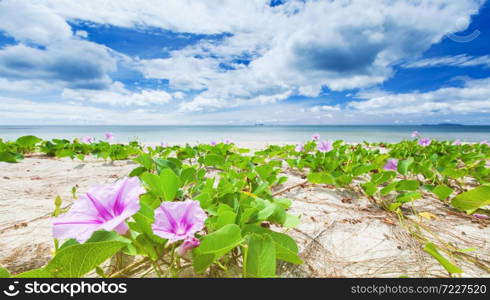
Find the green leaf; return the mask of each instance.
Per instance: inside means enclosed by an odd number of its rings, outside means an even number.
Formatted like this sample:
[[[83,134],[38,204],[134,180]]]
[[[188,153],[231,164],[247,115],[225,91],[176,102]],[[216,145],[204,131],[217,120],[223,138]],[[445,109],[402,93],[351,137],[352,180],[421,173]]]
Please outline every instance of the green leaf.
[[[292,204],[292,200],[285,198],[274,198],[273,201],[281,206],[285,209],[289,209],[290,208]]]
[[[263,221],[270,217],[274,212],[276,208],[277,204],[273,203],[269,203],[267,206],[259,211],[257,215],[257,219],[260,221]]]
[[[146,153],[142,153],[144,154],[140,154],[136,159],[135,157],[134,161],[140,164],[147,170],[153,170],[154,165],[155,163],[152,158],[152,156]]]
[[[373,166],[374,165],[368,165],[360,164],[362,165],[358,165],[352,169],[352,175],[356,176],[356,177],[365,173],[369,172],[377,167]]]
[[[455,208],[468,214],[475,212],[479,208],[490,204],[490,186],[483,185],[468,191],[460,194],[453,198],[450,204]]]
[[[9,271],[5,268],[1,266],[0,267],[0,278],[9,278],[11,275]]]
[[[92,235],[85,243],[91,243],[109,241],[119,241],[128,244],[131,242],[130,240],[113,231],[110,231],[101,230],[94,232]]]
[[[148,170],[144,167],[138,167],[134,169],[130,172],[129,177],[132,177],[139,176],[143,173],[147,171]]]
[[[384,196],[395,190],[398,183],[399,182],[393,182],[389,184],[380,190],[381,194],[382,195]]]
[[[345,186],[351,183],[353,179],[352,175],[347,174],[343,174],[335,178],[335,182],[339,185],[341,186]]]
[[[402,160],[398,162],[398,166],[397,168],[399,173],[403,175],[407,175],[408,174],[408,170],[410,166],[414,161],[414,158],[410,157],[410,158],[403,160]]]
[[[38,143],[42,141],[43,140],[35,136],[29,135],[30,136],[25,136],[19,137],[16,141],[16,143],[23,147],[32,147],[36,145]]]
[[[154,209],[146,204],[144,203],[140,203],[140,210],[135,214],[131,217],[136,221],[133,223],[129,223],[130,228],[138,232],[143,233],[147,236],[153,241],[160,244],[162,244],[166,241],[153,233],[152,226],[154,222]]]
[[[425,244],[424,251],[425,251],[438,261],[450,274],[461,273],[462,273],[462,270],[457,266],[448,261],[446,258],[441,255],[434,244],[429,242]]]
[[[364,184],[362,184],[362,187],[364,191],[365,191],[368,196],[371,196],[375,194],[377,190],[377,186],[373,183],[371,182],[367,182]]]
[[[199,273],[204,271],[215,261],[230,251],[242,242],[241,231],[239,227],[235,224],[228,224],[214,232],[204,236],[201,238],[199,247],[193,249],[192,253],[194,270]]]
[[[392,171],[385,171],[372,175],[371,182],[376,185],[379,185],[388,181],[396,177],[396,173]]]
[[[400,203],[405,203],[413,201],[421,198],[421,193],[419,192],[409,192],[399,195],[396,199],[396,201]]]
[[[300,221],[300,219],[298,216],[292,215],[288,213],[287,215],[286,213],[286,218],[283,224],[282,223],[283,227],[288,228],[294,228],[299,225]]]
[[[67,240],[58,248],[57,252],[58,252],[63,249],[69,246],[75,245],[77,244],[81,244],[75,239],[72,238]]]
[[[151,192],[160,197],[163,198],[165,197],[165,193],[162,182],[161,183],[161,178],[157,175],[150,173],[146,172],[148,173],[143,173],[141,176],[141,180],[146,184]]]
[[[295,264],[302,264],[303,262],[298,255],[299,250],[297,245],[295,241],[291,237],[286,234],[273,231],[262,227],[257,225],[246,225],[243,230],[244,235],[248,233],[266,234],[270,235],[275,243],[276,251],[276,258],[281,260]]]
[[[214,154],[210,154],[204,157],[204,164],[208,166],[220,166],[224,164],[225,162],[225,158],[222,156]]]
[[[184,185],[191,181],[196,172],[196,169],[192,167],[182,170],[180,177],[180,178],[182,185]]]
[[[267,165],[260,165],[262,166],[257,166],[255,169],[262,179],[267,180],[268,177],[272,175],[273,171],[273,169],[271,166]]]
[[[212,203],[212,199],[213,200],[210,194],[206,192],[204,192],[193,198],[196,200],[200,202],[200,206],[204,209],[206,209],[210,207]]]
[[[466,175],[467,175],[468,171],[466,169],[462,169],[446,168],[441,173],[442,175],[450,177],[455,179],[460,178]]]
[[[251,278],[264,278],[275,277],[276,269],[276,253],[275,244],[269,235],[264,235],[252,234],[248,236],[245,252],[243,268],[244,269],[243,273],[244,277]]]
[[[180,184],[179,178],[177,176],[171,169],[165,169],[161,171],[160,176],[162,180],[164,192],[164,199],[167,201],[173,201],[175,197],[179,188]]]
[[[398,182],[396,187],[397,191],[413,191],[417,190],[420,185],[419,181],[415,180],[402,180]]]
[[[438,185],[431,191],[436,195],[437,195],[440,200],[445,200],[453,193],[453,189],[452,189],[445,185]]]
[[[234,224],[236,220],[237,214],[232,211],[219,211],[218,214],[217,220],[214,228],[217,229],[224,227],[226,225],[230,224]]]
[[[125,246],[128,243],[120,241],[115,240],[111,241],[106,241],[73,245],[60,250],[57,254],[48,264],[43,270],[51,273],[53,277],[64,278],[78,278],[83,276],[108,259]]]
[[[0,152],[0,161],[11,163],[16,163],[24,158],[24,156],[18,153],[3,151],[5,152]]]
[[[145,182],[153,193],[167,201],[173,201],[176,195],[180,185],[180,181],[176,174],[169,168],[164,168],[161,172],[159,176],[154,174],[148,173],[143,173],[140,178]]]
[[[335,184],[335,179],[331,174],[327,173],[310,173],[307,178],[310,183],[317,184]]]
[[[31,270],[21,273],[17,274],[11,277],[18,278],[52,278],[54,277],[52,273],[47,271],[42,268],[38,269],[35,269]]]
[[[394,211],[398,209],[402,204],[402,203],[397,202],[395,203],[390,203],[389,207],[388,205],[388,210],[390,211]]]

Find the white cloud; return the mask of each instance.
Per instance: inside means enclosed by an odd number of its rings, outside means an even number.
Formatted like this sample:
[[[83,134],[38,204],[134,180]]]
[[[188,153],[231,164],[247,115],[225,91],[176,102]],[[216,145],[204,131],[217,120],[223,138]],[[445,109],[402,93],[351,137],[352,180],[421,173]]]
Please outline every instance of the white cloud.
[[[65,100],[100,103],[107,104],[113,106],[125,107],[126,106],[145,106],[163,104],[167,103],[172,99],[172,95],[164,91],[154,90],[144,90],[133,92],[126,89],[123,84],[119,82],[116,82],[111,85],[109,89],[103,90],[75,89],[65,89],[62,94],[62,96]]]
[[[346,106],[349,108],[367,115],[416,115],[423,116],[453,114],[464,114],[475,113],[486,114],[490,113],[490,77],[483,79],[475,79],[467,80],[462,87],[446,87],[424,93],[420,92],[378,95],[363,101],[351,102]]]
[[[223,6],[235,11],[241,22],[229,20],[223,25],[233,35],[220,42],[203,42],[172,53],[170,58],[162,59],[142,60],[140,69],[147,78],[168,78],[171,87],[184,90],[196,90],[203,91],[189,104],[183,107],[215,108],[227,104],[235,106],[235,99],[254,99],[259,95],[279,95],[288,92],[292,95],[317,96],[323,86],[336,90],[340,90],[369,87],[387,80],[393,75],[392,66],[400,61],[417,57],[435,43],[441,40],[447,33],[461,28],[460,24],[456,27],[453,21],[457,19],[469,20],[481,5],[482,1],[392,1],[372,0],[368,1],[312,1],[304,3],[293,1],[289,4],[275,8],[267,8],[264,1],[260,12],[248,6],[242,10],[239,6],[243,1],[229,1]],[[234,64],[234,59],[246,56],[252,59],[249,66]],[[220,62],[236,68],[232,70],[220,69]],[[250,23],[250,14],[257,17]],[[182,21],[183,28],[187,28],[186,21]],[[224,30],[216,26],[215,31]],[[217,20],[221,21],[219,10]]]
[[[75,30],[75,35],[82,38],[86,38],[84,39],[88,38],[88,32],[83,30],[77,30],[76,32]]]
[[[314,113],[323,112],[333,112],[340,111],[341,109],[339,105],[332,106],[326,105],[317,105],[319,106],[314,106],[309,109],[309,111]]]
[[[20,44],[6,47],[0,50],[0,76],[7,78],[19,80],[43,80],[50,83],[57,82],[62,85],[74,88],[86,88],[99,89],[104,88],[109,85],[112,81],[108,73],[116,70],[116,59],[108,52],[106,48],[97,44],[84,41],[70,40],[62,43],[50,44],[44,49],[40,49]]]
[[[2,108],[0,111],[0,124],[104,124],[170,124],[179,123],[179,119],[173,113],[151,112],[144,110],[124,111],[112,109],[89,106],[84,103],[35,102],[21,98],[4,97],[0,96],[0,104]]]
[[[87,38],[87,31],[77,31],[73,33],[71,27],[67,22],[64,17],[48,7],[44,3],[36,1],[21,1],[5,0],[0,2],[0,31],[20,42],[15,45],[10,45],[0,49],[0,77],[17,82],[30,80],[33,84],[44,81],[44,85],[56,86],[60,89],[66,87],[72,88],[103,89],[110,85],[112,80],[108,74],[117,70],[117,59],[121,59],[121,56],[104,46],[80,38]]]
[[[21,43],[0,50],[0,92],[15,93],[32,83],[36,90],[57,88],[63,100],[74,103],[62,108],[70,112],[80,109],[89,121],[93,116],[104,115],[100,119],[122,116],[116,110],[125,107],[132,110],[123,120],[134,117],[137,123],[143,115],[156,123],[163,116],[150,112],[163,110],[172,104],[176,119],[165,116],[165,122],[201,122],[273,120],[277,122],[312,122],[312,115],[322,121],[344,122],[347,115],[360,122],[373,115],[408,114],[443,112],[447,114],[488,111],[488,81],[470,80],[461,88],[444,88],[425,93],[388,94],[371,88],[394,76],[393,66],[405,61],[411,61],[406,67],[488,65],[488,57],[454,56],[415,61],[430,46],[442,40],[447,33],[465,29],[484,1],[480,0],[451,0],[411,1],[402,0],[312,1],[293,0],[276,7],[268,6],[269,0],[209,0],[205,1],[159,0],[137,0],[118,1],[96,0],[79,1],[63,0],[0,0],[0,30]],[[87,40],[87,31],[73,31],[67,22],[89,21],[144,30],[148,27],[157,27],[179,33],[226,34],[222,40],[202,39],[198,43],[171,52],[169,57],[150,59],[130,58]],[[283,100],[296,95],[316,98],[324,87],[337,91],[361,88],[371,92],[358,93],[359,101],[350,103],[347,108],[319,104],[301,111],[306,105],[291,106]],[[170,91],[146,89],[133,92],[111,78],[121,60],[127,67],[136,69],[148,79],[169,79]],[[115,106],[115,111],[91,108],[82,109],[87,102]],[[193,112],[211,112],[203,117]],[[45,105],[46,112],[55,106]],[[229,113],[230,107],[240,109]],[[25,108],[30,102],[22,102]]]
[[[5,93],[28,94],[36,94],[50,92],[57,89],[58,87],[42,80],[11,80],[4,78],[0,78],[0,92]]]
[[[407,68],[425,68],[432,67],[449,66],[464,67],[479,66],[490,67],[490,55],[477,56],[477,57],[464,54],[449,56],[437,57],[422,59],[404,64],[401,66]]]
[[[29,42],[44,45],[67,39],[72,35],[70,26],[66,22],[64,18],[55,13],[50,9],[41,4],[37,4],[30,1],[19,1],[5,0],[0,2],[0,30],[20,41],[25,42]]]

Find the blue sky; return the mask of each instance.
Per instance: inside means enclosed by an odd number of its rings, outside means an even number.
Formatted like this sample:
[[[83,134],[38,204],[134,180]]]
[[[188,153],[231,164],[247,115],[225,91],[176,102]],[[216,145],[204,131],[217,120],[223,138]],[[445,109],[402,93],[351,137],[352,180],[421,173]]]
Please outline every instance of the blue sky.
[[[271,124],[410,124],[447,122],[470,124],[490,124],[490,21],[490,3],[482,0],[385,1],[381,0],[331,1],[209,0],[205,1],[155,0],[132,1],[2,0],[0,6],[0,124],[253,124],[257,122]]]

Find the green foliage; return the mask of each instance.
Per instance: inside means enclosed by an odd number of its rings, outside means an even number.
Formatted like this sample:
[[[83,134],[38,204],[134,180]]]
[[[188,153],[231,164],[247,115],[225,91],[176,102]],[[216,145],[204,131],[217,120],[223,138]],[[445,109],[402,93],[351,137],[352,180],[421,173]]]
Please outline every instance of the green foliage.
[[[276,269],[276,250],[274,240],[268,235],[264,235],[250,234],[247,238],[246,244],[244,246],[245,256],[244,254],[243,273],[244,277],[262,278],[267,277],[275,277]]]
[[[11,275],[9,271],[5,268],[1,266],[0,267],[0,278],[9,278]]]
[[[192,266],[197,273],[222,271],[226,272],[231,264],[241,264],[244,277],[275,277],[277,260],[295,264],[303,264],[296,242],[283,229],[296,227],[300,222],[300,218],[288,212],[293,202],[278,191],[291,186],[283,170],[283,162],[306,179],[305,185],[315,184],[319,188],[350,188],[360,191],[387,210],[403,213],[402,207],[420,199],[428,191],[452,207],[470,214],[490,204],[490,170],[487,166],[490,155],[490,147],[479,145],[466,145],[456,146],[446,142],[433,141],[429,147],[419,147],[416,141],[404,141],[394,144],[369,144],[349,145],[339,141],[334,141],[332,151],[325,153],[318,152],[314,141],[305,142],[304,151],[297,152],[293,145],[280,146],[272,145],[263,150],[254,152],[229,144],[160,147],[144,147],[137,142],[126,144],[112,144],[102,141],[89,144],[63,139],[41,140],[33,136],[24,136],[13,142],[0,141],[0,161],[12,163],[21,161],[25,155],[35,152],[54,157],[66,157],[83,160],[87,155],[110,160],[132,159],[137,165],[128,176],[138,176],[147,192],[140,196],[140,210],[127,221],[130,231],[124,237],[112,232],[97,232],[83,245],[72,239],[65,241],[60,247],[55,240],[55,256],[45,267],[16,275],[18,277],[80,277],[94,271],[101,276],[107,276],[99,265],[117,253],[142,256],[152,262],[173,257],[169,270],[171,275],[178,276],[178,266],[175,252],[182,242],[169,243],[153,233],[154,211],[164,201],[180,201],[191,199],[198,201],[208,215],[204,231],[198,234],[200,245],[192,250]],[[428,243],[424,249],[436,259],[451,273],[459,273],[459,269],[444,258],[433,244]],[[388,159],[398,159],[397,171],[389,171],[382,169]],[[53,214],[61,214],[61,199],[57,197]],[[0,276],[11,276],[4,269],[0,268]],[[382,154],[379,147],[385,148]]]
[[[121,249],[130,243],[130,241],[113,233],[96,232],[92,238],[83,244],[73,243],[69,246],[65,247],[57,252],[55,256],[51,259],[45,267],[19,274],[15,277],[45,277],[68,278],[79,278],[93,270],[99,265],[111,257]]]
[[[440,186],[436,186],[432,191],[435,195],[437,195],[440,200],[445,200],[453,193],[453,189],[452,189],[445,185],[438,185]]]
[[[462,193],[452,199],[451,204],[454,207],[459,210],[464,211],[469,214],[473,213],[475,211],[479,208],[490,204],[490,186],[480,186],[467,192]]]
[[[196,248],[192,251],[193,263],[194,270],[197,272],[203,272],[214,262],[237,246],[242,242],[241,230],[236,224],[228,224],[216,231],[203,237],[202,237],[200,246]]]
[[[425,251],[438,261],[450,274],[462,273],[462,270],[457,266],[448,261],[445,257],[441,255],[437,249],[437,247],[432,243],[426,243],[424,250]]]

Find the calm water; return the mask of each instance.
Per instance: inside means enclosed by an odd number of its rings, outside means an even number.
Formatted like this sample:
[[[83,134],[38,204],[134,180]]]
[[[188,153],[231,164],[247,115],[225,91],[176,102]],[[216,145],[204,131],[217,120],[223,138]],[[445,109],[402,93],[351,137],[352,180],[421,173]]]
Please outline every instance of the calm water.
[[[490,140],[490,126],[0,126],[0,138],[7,140],[13,140],[24,135],[35,135],[43,139],[62,138],[72,139],[87,136],[92,136],[98,139],[103,139],[105,132],[112,132],[115,136],[117,142],[127,142],[134,139],[148,143],[158,143],[162,142],[175,143],[220,141],[227,139],[237,142],[254,142],[265,143],[286,142],[290,143],[299,142],[310,139],[312,134],[319,133],[322,139],[342,139],[347,142],[376,141],[395,142],[405,139],[409,139],[412,132],[416,130],[426,137],[442,140],[452,140],[457,138],[467,142],[479,142],[483,140]]]

